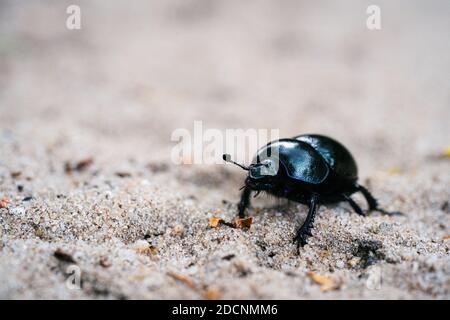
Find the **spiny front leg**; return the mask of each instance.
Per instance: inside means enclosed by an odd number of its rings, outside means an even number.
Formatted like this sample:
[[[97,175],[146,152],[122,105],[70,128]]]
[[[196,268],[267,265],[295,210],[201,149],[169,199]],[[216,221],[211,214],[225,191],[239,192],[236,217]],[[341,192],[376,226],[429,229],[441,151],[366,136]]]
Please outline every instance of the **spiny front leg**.
[[[307,242],[307,236],[312,236],[311,231],[317,210],[319,197],[315,194],[314,194],[310,197],[309,202],[309,211],[307,216],[306,219],[303,224],[297,231],[297,233],[294,239],[294,243],[296,241],[298,249],[301,245],[303,247]]]
[[[238,213],[240,218],[245,218],[245,212],[246,208],[250,205],[250,198],[251,192],[252,190],[247,186],[245,186],[242,192],[240,201],[238,205]]]

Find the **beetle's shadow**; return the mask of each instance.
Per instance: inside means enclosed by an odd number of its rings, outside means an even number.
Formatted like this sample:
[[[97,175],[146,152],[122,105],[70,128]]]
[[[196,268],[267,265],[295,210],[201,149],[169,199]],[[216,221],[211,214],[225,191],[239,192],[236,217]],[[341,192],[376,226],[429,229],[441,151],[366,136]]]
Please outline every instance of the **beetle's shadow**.
[[[274,216],[280,213],[284,215],[294,217],[301,213],[307,214],[307,207],[296,202],[282,198],[278,198],[268,194],[267,195],[254,200],[251,207],[255,211],[254,215],[258,215],[264,212],[271,216]],[[303,206],[304,210],[300,210]]]
[[[282,198],[278,198],[267,194],[268,195],[254,200],[251,206],[253,213],[252,215],[258,215],[265,212],[271,216],[274,216],[280,212],[287,216],[295,218],[299,218],[306,217],[308,210],[308,206],[300,203]],[[355,213],[349,204],[342,202],[332,203],[320,204],[318,210],[318,216],[322,213],[324,209],[330,210],[334,212],[344,213],[355,214]],[[357,202],[363,204],[362,200]]]

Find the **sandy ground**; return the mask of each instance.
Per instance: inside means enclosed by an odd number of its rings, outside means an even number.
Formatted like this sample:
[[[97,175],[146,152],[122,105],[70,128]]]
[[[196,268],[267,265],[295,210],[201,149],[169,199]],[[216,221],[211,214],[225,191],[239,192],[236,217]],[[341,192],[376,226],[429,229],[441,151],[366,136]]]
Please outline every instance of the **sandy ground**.
[[[440,156],[450,143],[450,82],[449,1],[377,1],[382,11],[382,30],[370,31],[365,27],[366,7],[373,2],[269,1],[110,1],[0,1],[0,200],[0,299],[84,298],[146,298],[357,299],[450,299],[450,187],[450,157]],[[310,243],[298,252],[291,242],[296,227],[305,218],[307,207],[259,197],[248,212],[254,219],[250,230],[235,229],[224,225],[209,229],[208,218],[215,216],[232,221],[245,173],[231,165],[176,165],[171,162],[171,133],[178,128],[193,129],[194,120],[201,120],[206,128],[278,128],[283,137],[309,132],[325,133],[345,143],[358,161],[361,182],[368,186],[386,209],[403,211],[404,216],[383,216],[376,213],[364,218],[352,213],[348,205],[321,206]],[[75,2],[82,7],[82,30],[72,31],[65,29],[66,6]],[[361,196],[354,198],[364,206]],[[80,278],[81,289],[75,288]]]

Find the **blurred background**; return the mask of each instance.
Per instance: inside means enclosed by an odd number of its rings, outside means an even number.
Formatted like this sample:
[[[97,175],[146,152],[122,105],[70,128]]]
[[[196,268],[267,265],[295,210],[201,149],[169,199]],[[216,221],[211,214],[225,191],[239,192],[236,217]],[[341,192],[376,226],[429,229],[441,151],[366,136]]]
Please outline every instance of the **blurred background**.
[[[343,142],[362,159],[361,166],[375,167],[409,166],[416,156],[439,151],[448,144],[450,111],[449,71],[450,67],[448,31],[450,27],[449,1],[376,1],[381,10],[381,30],[368,30],[366,8],[374,1],[348,1],[341,3],[326,1],[244,1],[192,0],[148,1],[2,1],[0,5],[0,105],[2,134],[11,133],[17,138],[29,141],[26,146],[37,152],[51,148],[54,156],[71,157],[75,153],[86,155],[95,154],[104,162],[154,158],[169,159],[171,146],[170,135],[177,127],[192,130],[194,120],[202,120],[205,128],[278,128],[282,137],[311,132],[328,134]],[[68,30],[66,9],[71,3],[81,7],[81,30]]]
[[[326,298],[359,299],[448,298],[450,294],[449,269],[450,222],[449,215],[450,97],[450,1],[372,0],[323,1],[277,0],[163,0],[159,1],[91,0],[0,0],[0,284],[0,298],[253,298]],[[306,216],[306,206],[269,206],[258,197],[249,212],[255,219],[249,232],[227,227],[208,228],[208,217],[217,216],[231,222],[234,216],[245,173],[232,165],[176,166],[171,162],[172,131],[182,128],[192,131],[195,121],[202,121],[204,129],[279,129],[281,138],[306,133],[320,133],[334,137],[350,149],[357,161],[362,182],[372,191],[386,210],[405,212],[404,217],[372,216],[364,219],[352,213],[347,205],[322,206],[310,244],[298,253],[292,242],[295,227]],[[83,290],[71,290],[65,286],[67,261],[74,260],[83,273]],[[78,5],[81,9],[81,30],[66,29],[67,6]],[[368,5],[378,5],[381,11],[381,30],[369,30],[366,25]],[[380,289],[372,290],[367,284],[372,268],[383,277]],[[315,281],[315,273],[323,276],[334,285],[324,289]],[[361,197],[354,198],[365,207]]]

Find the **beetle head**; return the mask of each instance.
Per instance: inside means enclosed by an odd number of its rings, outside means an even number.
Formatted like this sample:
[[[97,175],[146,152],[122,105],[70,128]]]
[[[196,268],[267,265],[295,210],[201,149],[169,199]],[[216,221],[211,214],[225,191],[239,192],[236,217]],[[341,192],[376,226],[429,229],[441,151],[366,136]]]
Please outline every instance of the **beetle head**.
[[[247,185],[256,190],[261,189],[268,189],[273,183],[278,173],[278,163],[277,159],[273,158],[267,158],[257,163],[254,163],[249,166],[248,167],[237,163],[231,160],[229,154],[224,154],[222,158],[226,161],[234,164],[249,172],[246,182]]]
[[[255,164],[251,164],[249,168],[249,176],[253,179],[261,179],[272,176],[276,176],[278,172],[277,167],[276,160],[271,158],[267,158],[260,162]]]

